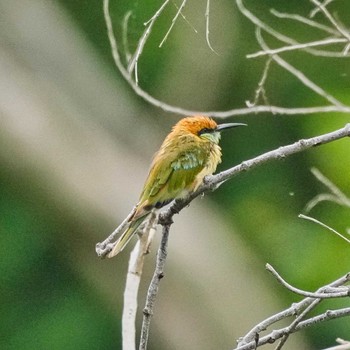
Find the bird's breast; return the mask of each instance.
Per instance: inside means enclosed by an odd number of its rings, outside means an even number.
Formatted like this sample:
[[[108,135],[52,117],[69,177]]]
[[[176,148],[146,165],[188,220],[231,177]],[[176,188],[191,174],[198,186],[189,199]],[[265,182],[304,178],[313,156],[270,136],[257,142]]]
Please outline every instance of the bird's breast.
[[[195,181],[193,185],[193,188],[191,188],[191,191],[194,191],[198,189],[198,188],[203,182],[204,177],[213,174],[216,170],[217,167],[220,162],[221,164],[221,148],[216,144],[210,144],[210,145],[207,158],[202,170],[197,174]]]

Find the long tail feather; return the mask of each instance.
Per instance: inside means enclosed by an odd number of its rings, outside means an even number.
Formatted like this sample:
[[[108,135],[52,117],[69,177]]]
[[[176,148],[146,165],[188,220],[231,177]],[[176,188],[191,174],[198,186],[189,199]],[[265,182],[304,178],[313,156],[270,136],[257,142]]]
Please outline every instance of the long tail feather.
[[[141,224],[148,216],[149,215],[145,215],[130,223],[130,224],[126,231],[123,232],[116,242],[113,248],[106,257],[111,258],[115,256],[123,250],[128,243],[132,238]]]

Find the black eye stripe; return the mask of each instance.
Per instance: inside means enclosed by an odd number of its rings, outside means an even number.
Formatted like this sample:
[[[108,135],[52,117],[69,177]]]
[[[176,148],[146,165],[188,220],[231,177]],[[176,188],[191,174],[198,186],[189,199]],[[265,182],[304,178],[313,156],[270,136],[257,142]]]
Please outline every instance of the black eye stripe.
[[[201,129],[198,133],[198,135],[201,135],[205,133],[210,133],[215,131],[215,129],[209,128],[205,128]]]

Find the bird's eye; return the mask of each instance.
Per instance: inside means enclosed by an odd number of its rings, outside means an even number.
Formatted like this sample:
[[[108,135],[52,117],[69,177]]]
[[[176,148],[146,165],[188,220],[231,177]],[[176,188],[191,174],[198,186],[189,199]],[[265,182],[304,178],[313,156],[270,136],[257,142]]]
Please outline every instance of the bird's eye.
[[[201,135],[205,133],[209,133],[213,131],[213,129],[208,128],[205,128],[201,129],[198,133],[198,135]]]

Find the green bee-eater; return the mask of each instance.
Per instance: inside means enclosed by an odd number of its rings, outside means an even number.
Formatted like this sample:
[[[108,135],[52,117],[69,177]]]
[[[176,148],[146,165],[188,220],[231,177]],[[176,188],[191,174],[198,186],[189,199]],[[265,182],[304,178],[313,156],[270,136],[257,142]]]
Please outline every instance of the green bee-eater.
[[[209,175],[215,172],[217,166],[221,161],[221,149],[219,145],[220,133],[222,130],[239,126],[246,125],[241,123],[230,123],[218,125],[213,119],[203,116],[195,116],[193,117],[187,117],[179,121],[165,139],[159,150],[155,155],[138,203],[135,208],[128,222],[128,226],[116,242],[108,257],[113,257],[123,250],[126,245],[136,232],[141,223],[148,217],[152,210],[161,208],[175,199],[185,197],[190,193],[197,190],[201,184],[205,176]]]

